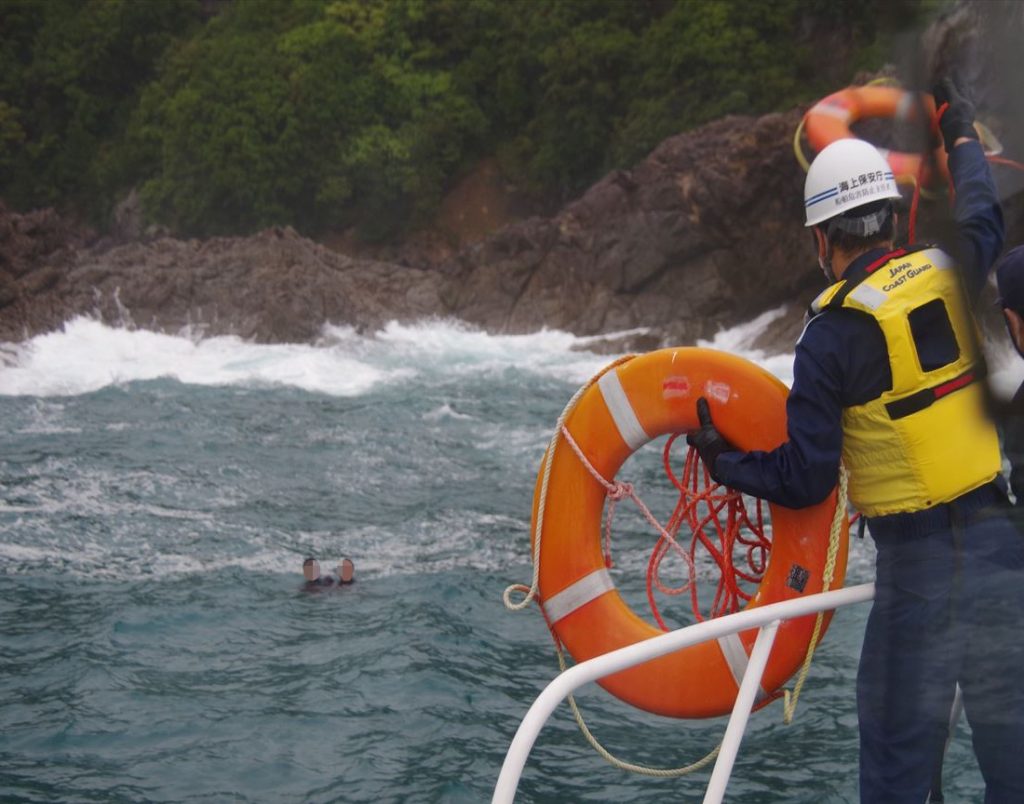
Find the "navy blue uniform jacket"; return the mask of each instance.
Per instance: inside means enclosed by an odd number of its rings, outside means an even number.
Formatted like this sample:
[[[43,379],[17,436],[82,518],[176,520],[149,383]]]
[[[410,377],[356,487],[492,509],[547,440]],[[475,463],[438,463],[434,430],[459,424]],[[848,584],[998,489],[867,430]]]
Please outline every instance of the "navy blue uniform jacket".
[[[808,323],[796,344],[792,387],[787,403],[788,441],[773,451],[723,452],[714,465],[720,481],[728,486],[790,508],[800,508],[820,503],[837,483],[842,443],[842,409],[870,401],[891,387],[891,373],[884,338],[876,322],[853,311],[830,310],[817,315]],[[973,141],[955,147],[948,162],[956,191],[954,214],[957,225],[955,255],[960,259],[967,291],[976,297],[1002,247],[1004,232],[1002,215],[992,177],[980,145]],[[873,262],[886,253],[882,248],[861,255],[847,270]]]

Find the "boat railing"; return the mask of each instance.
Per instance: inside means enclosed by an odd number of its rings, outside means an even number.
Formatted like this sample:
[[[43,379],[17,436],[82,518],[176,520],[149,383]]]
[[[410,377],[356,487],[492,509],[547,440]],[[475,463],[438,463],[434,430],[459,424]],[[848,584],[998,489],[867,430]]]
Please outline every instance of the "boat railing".
[[[509,804],[513,801],[526,761],[539,733],[558,704],[584,684],[690,646],[754,628],[759,629],[703,800],[705,804],[718,804],[722,801],[779,625],[784,621],[874,599],[874,583],[868,583],[757,607],[687,626],[585,661],[571,667],[552,680],[536,699],[521,723],[508,750],[492,798],[493,804]]]

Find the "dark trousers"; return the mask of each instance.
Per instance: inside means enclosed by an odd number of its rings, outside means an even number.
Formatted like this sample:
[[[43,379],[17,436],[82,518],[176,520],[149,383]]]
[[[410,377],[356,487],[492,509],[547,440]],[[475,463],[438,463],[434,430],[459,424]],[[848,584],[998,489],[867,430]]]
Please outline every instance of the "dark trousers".
[[[972,730],[974,751],[986,784],[985,803],[1024,803],[1024,536],[1010,518],[1010,508],[998,488],[986,486],[951,503],[916,513],[873,518],[868,524],[877,547],[876,595],[866,628],[857,682],[860,735],[860,791],[864,804],[924,804],[948,733],[950,710],[958,681],[964,693],[964,710]]]

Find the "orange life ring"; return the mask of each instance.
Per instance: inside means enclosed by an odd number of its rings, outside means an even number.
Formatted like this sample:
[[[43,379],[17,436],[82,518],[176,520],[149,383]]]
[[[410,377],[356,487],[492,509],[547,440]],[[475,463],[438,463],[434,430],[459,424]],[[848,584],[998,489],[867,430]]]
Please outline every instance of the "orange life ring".
[[[935,104],[932,95],[923,93],[916,95],[897,87],[885,86],[862,86],[845,88],[819,101],[804,116],[804,129],[809,143],[817,153],[834,141],[855,136],[850,127],[856,120],[877,117],[908,121],[914,120],[924,107],[931,120],[935,115]],[[947,154],[940,145],[933,151],[933,159],[923,160],[922,154],[879,149],[890,165],[897,180],[910,178],[920,181],[923,186],[930,186],[936,178],[934,169],[944,181],[948,181]]]
[[[717,426],[728,440],[743,450],[775,448],[786,439],[785,384],[746,359],[710,349],[692,347],[660,350],[633,358],[610,370],[585,391],[566,418],[566,427],[595,469],[610,481],[633,451],[659,435],[697,429],[696,399],[707,397]],[[538,590],[548,623],[573,658],[579,662],[663,633],[640,617],[622,600],[605,566],[601,546],[601,523],[606,497],[604,488],[589,472],[563,438],[555,446],[549,474],[540,539]],[[711,717],[731,712],[742,673],[756,637],[756,629],[723,640],[697,645],[604,678],[600,684],[615,696],[643,710],[667,716],[691,718]],[[769,563],[748,608],[823,591],[823,573],[836,500],[835,490],[823,503],[800,511],[769,505],[773,535]],[[815,615],[785,622],[780,626],[762,682],[763,700],[782,685],[803,662],[813,633]],[[847,527],[845,516],[832,586],[839,587],[846,572]],[[534,495],[533,517],[535,538],[543,468]]]

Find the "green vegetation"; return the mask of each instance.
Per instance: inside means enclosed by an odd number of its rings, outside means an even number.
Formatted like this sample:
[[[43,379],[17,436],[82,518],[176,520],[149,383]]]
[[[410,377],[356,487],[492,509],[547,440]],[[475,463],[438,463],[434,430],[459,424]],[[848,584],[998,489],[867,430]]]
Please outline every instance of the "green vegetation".
[[[0,158],[0,194],[14,206],[69,204],[88,210],[111,200],[102,193],[119,141],[137,104],[139,89],[157,78],[156,62],[178,35],[186,35],[200,24],[199,5],[193,0],[160,0],[156,2],[135,2],[131,0],[4,0],[0,5]]]
[[[54,204],[79,210],[101,224],[128,188],[139,187],[148,217],[185,235],[245,233],[273,224],[290,224],[308,234],[354,227],[366,239],[392,239],[429,218],[453,180],[482,157],[497,154],[506,177],[535,197],[553,203],[568,199],[613,167],[632,164],[665,137],[727,113],[762,113],[821,95],[880,52],[885,33],[919,6],[915,1],[855,0],[841,4],[819,0],[243,0],[217,3],[198,0],[1,0],[0,25],[0,196],[17,208]],[[829,32],[829,48],[815,47],[818,32]]]

